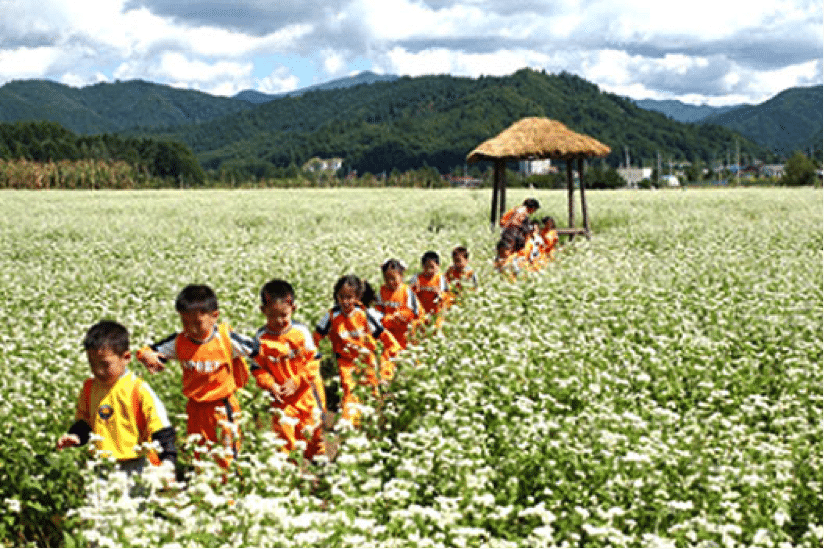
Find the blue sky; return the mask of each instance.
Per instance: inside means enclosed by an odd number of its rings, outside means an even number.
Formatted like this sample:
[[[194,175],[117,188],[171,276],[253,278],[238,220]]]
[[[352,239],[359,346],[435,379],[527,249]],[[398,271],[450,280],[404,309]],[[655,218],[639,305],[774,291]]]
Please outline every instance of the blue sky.
[[[0,85],[14,79],[44,78],[79,87],[103,81],[138,79],[229,96],[248,88],[277,94],[368,70],[378,73],[402,75],[447,74],[472,77],[510,74],[524,67],[576,74],[608,91],[633,98],[675,99],[694,104],[718,105],[762,102],[789,87],[822,84],[822,2],[818,1],[750,0],[746,3],[693,0],[676,5],[658,0],[283,0],[186,1],[166,0],[0,0]]]

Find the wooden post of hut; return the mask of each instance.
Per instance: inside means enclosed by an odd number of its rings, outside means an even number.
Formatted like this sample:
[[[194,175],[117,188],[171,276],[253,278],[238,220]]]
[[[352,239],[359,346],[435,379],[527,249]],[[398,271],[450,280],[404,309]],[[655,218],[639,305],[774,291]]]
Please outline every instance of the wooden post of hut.
[[[499,176],[500,162],[496,161],[494,167],[494,172],[492,186],[492,201],[490,213],[490,229],[494,232],[496,224],[496,214],[498,207],[497,201],[498,201]]]
[[[571,159],[567,159],[566,166],[568,197],[568,228],[573,229],[575,225],[574,188],[574,182],[573,163]]]
[[[579,157],[578,162],[579,183],[580,189],[582,214],[585,234],[588,240],[591,237],[588,216],[585,194],[584,169],[584,159]]]

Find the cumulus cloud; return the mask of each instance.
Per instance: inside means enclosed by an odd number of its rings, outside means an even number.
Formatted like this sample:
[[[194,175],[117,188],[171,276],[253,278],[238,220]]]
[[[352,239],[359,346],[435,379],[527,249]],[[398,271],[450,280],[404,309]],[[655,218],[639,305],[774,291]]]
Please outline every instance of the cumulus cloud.
[[[109,78],[139,78],[228,95],[251,86],[268,93],[278,93],[351,73],[354,66],[392,74],[451,74],[469,76],[510,74],[523,66],[578,74],[607,90],[633,97],[674,98],[699,102],[762,101],[790,86],[821,83],[822,7],[819,0],[748,0],[747,5],[713,0],[698,0],[667,6],[656,0],[387,0],[84,0],[0,0],[0,84],[14,78],[49,78],[79,86]],[[278,59],[265,66],[260,59]]]

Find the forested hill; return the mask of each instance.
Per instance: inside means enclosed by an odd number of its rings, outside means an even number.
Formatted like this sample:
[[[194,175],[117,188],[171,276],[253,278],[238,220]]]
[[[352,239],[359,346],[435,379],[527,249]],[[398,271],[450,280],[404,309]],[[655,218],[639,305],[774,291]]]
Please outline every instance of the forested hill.
[[[713,115],[706,118],[700,122],[723,125],[784,156],[789,156],[796,150],[809,151],[820,151],[822,146],[822,103],[824,103],[824,87],[819,86],[792,88],[784,91],[767,101],[758,105],[740,107],[730,111]]]
[[[393,82],[307,93],[301,96],[275,100],[237,114],[193,126],[180,127],[155,137],[181,140],[191,146],[207,169],[255,167],[264,173],[268,166],[299,165],[314,156],[343,158],[349,168],[376,173],[397,168],[401,170],[429,165],[444,172],[463,164],[468,151],[524,116],[541,116],[559,120],[574,130],[591,135],[614,149],[606,161],[615,166],[624,160],[627,147],[633,165],[652,165],[659,151],[663,158],[709,161],[726,155],[726,151],[735,147],[737,135],[721,126],[701,126],[678,123],[661,114],[641,109],[628,99],[600,91],[598,87],[572,74],[552,75],[523,68],[510,76],[472,79],[446,76],[403,77]],[[763,158],[765,149],[739,137],[742,153]]]
[[[9,82],[0,88],[0,122],[32,121],[41,120],[53,121],[76,133],[89,135],[121,132],[136,127],[153,128],[201,122],[232,113],[252,108],[252,104],[244,100],[213,96],[202,92],[180,89],[139,80],[111,83],[101,83],[79,89],[47,80],[22,80]]]

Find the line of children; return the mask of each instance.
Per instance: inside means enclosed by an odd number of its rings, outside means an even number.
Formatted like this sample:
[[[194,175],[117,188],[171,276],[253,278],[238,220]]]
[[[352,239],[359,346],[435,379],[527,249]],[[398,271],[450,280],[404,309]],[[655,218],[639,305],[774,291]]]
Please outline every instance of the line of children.
[[[241,411],[235,392],[247,382],[246,359],[258,386],[272,397],[272,429],[285,440],[284,451],[295,450],[298,441],[305,442],[304,458],[310,459],[324,453],[323,416],[326,412],[325,392],[319,369],[318,343],[328,336],[337,363],[342,389],[342,418],[356,425],[359,421],[357,385],[369,386],[374,396],[395,377],[392,359],[427,322],[441,328],[444,312],[465,289],[478,288],[478,278],[469,264],[469,251],[461,245],[452,250],[452,264],[442,275],[439,254],[428,250],[421,258],[421,271],[404,284],[405,265],[398,259],[386,260],[381,266],[384,283],[376,296],[368,283],[351,274],[340,278],[333,287],[334,304],[310,334],[307,327],[291,320],[296,307],[294,288],[284,280],[272,279],[260,289],[261,309],[267,323],[250,339],[217,322],[220,314],[216,294],[206,285],[187,285],[174,301],[183,329],[138,351],[137,358],[152,374],[163,371],[168,360],[178,360],[182,370],[182,392],[187,398],[187,434],[199,435],[199,444],[219,448],[217,462],[226,469],[240,451],[241,435],[238,421]],[[161,449],[160,456],[149,454],[153,462],[176,462],[175,432],[159,399],[145,382],[127,370],[131,358],[127,330],[115,322],[103,321],[90,328],[83,342],[93,377],[86,381],[78,401],[75,424],[58,440],[57,449],[85,444],[95,433],[97,450],[114,457],[123,470],[135,472],[144,468],[147,457],[137,449],[139,444],[154,441]],[[529,199],[509,212],[493,266],[513,281],[524,269],[537,269],[553,259],[558,239],[553,218],[543,217],[540,227],[531,228],[528,216],[539,208],[536,200]],[[530,230],[533,253],[523,253]],[[382,354],[376,358],[377,342],[382,342]]]

